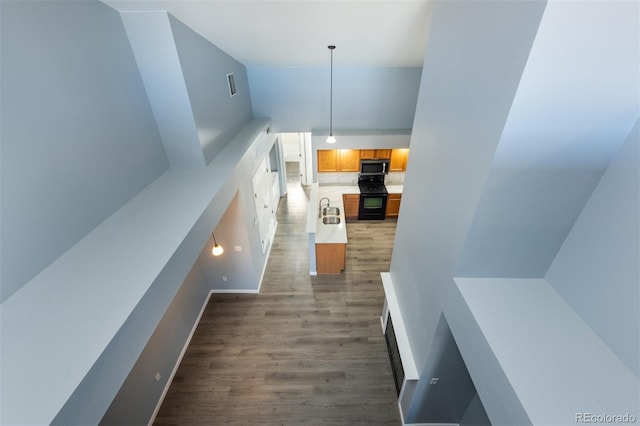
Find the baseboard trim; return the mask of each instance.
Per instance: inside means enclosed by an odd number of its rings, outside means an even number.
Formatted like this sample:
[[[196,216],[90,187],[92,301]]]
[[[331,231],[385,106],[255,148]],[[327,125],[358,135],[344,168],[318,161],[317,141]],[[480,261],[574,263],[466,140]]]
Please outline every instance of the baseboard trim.
[[[399,399],[397,403],[397,407],[400,417],[401,421],[401,425],[404,426],[406,425],[404,418],[402,409],[401,404]]]
[[[171,384],[191,341],[194,334],[207,306],[213,291],[210,291],[205,300],[184,345],[182,350],[166,383],[162,393],[160,397],[149,422],[147,426],[152,426],[156,418],[162,404],[167,394]]]
[[[405,426],[459,426],[459,424],[457,423],[410,423],[406,424],[402,424]]]
[[[259,293],[259,289],[211,289],[211,294],[215,293],[218,294],[236,294],[234,293],[243,294],[255,294]]]

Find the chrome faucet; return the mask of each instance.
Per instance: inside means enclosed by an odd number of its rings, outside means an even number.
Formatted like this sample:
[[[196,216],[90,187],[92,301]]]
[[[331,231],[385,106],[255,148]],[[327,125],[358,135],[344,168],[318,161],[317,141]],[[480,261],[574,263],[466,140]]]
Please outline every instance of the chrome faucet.
[[[328,197],[322,197],[319,201],[319,213],[318,218],[321,218],[322,214],[322,201],[325,200],[327,201],[327,203],[326,207],[329,207],[330,205],[330,201]]]

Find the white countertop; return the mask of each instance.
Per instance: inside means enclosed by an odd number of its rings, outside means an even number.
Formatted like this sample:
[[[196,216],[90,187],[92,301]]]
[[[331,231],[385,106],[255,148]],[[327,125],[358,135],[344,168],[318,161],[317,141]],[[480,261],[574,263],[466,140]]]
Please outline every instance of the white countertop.
[[[403,191],[403,185],[385,185],[389,194],[401,194]]]
[[[313,184],[312,186],[309,206],[307,228],[307,233],[315,233],[315,244],[347,244],[347,239],[346,226],[342,194],[358,194],[360,189],[356,186],[318,186],[318,184]],[[322,218],[319,218],[319,214],[318,201],[324,197],[329,198],[331,207],[338,207],[340,210],[340,216],[341,222],[337,225],[331,225],[322,223]]]
[[[360,194],[360,190],[358,185],[342,185],[324,184],[319,186],[319,191],[322,193],[331,193],[350,194]]]

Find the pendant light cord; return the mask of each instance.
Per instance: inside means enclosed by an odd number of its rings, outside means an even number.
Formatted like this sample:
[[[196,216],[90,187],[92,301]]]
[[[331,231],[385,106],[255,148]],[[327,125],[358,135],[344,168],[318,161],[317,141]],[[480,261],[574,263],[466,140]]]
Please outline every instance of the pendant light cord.
[[[332,128],[332,113],[333,95],[332,97],[333,91],[333,50],[334,50],[336,46],[334,45],[329,45],[328,47],[330,50],[330,137],[334,136],[333,135]]]
[[[333,65],[333,50],[331,46],[329,48],[331,53],[330,58],[331,56],[330,65],[330,135],[332,135],[332,85]]]

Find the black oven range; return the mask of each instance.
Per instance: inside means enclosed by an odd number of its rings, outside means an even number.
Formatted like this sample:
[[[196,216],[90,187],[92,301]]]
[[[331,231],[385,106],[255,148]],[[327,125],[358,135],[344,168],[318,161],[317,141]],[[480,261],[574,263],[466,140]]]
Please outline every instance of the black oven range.
[[[385,216],[388,192],[384,184],[384,174],[375,174],[359,175],[358,180],[358,184],[360,191],[360,196],[358,220],[384,220]]]

